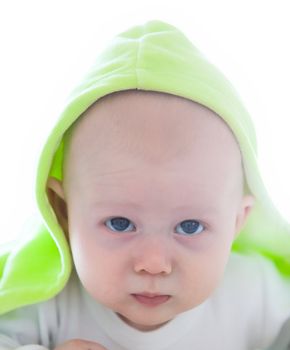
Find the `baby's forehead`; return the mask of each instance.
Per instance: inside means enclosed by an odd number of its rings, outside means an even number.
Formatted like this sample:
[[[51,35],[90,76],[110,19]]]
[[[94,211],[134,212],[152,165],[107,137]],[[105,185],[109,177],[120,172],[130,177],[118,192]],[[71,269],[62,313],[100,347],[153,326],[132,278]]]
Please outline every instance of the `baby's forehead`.
[[[181,156],[193,151],[199,152],[205,149],[212,149],[215,153],[218,148],[223,148],[226,153],[234,152],[240,158],[239,147],[232,132],[225,122],[214,112],[200,104],[182,97],[169,94],[151,91],[130,90],[111,94],[102,98],[92,105],[79,119],[70,132],[70,148],[78,148],[87,144],[88,148],[93,145],[103,154],[108,150],[120,153],[125,152],[154,159],[158,162],[163,158]]]
[[[161,92],[138,90],[127,90],[112,93],[101,98],[88,108],[79,118],[75,124],[75,128],[84,130],[99,126],[103,132],[107,127],[114,131],[123,129],[129,131],[135,127],[136,130],[145,131],[150,128],[150,131],[163,132],[167,131],[172,127],[177,132],[181,130],[186,131],[185,125],[193,126],[189,133],[200,127],[201,131],[213,129],[220,133],[225,133],[230,134],[235,139],[231,130],[222,118],[213,111],[206,107],[196,102],[183,97],[178,96]],[[134,137],[134,132],[130,134]]]
[[[158,92],[130,90],[111,94],[104,97],[92,105],[78,120],[71,133],[75,142],[81,138],[85,138],[97,142],[98,140],[103,144],[115,146],[135,146],[139,147],[144,146],[166,147],[168,150],[182,147],[185,149],[192,146],[193,141],[200,142],[199,147],[203,146],[208,147],[211,142],[213,144],[222,141],[232,148],[239,148],[236,140],[232,132],[226,123],[217,114],[206,107],[200,104],[182,97]]]

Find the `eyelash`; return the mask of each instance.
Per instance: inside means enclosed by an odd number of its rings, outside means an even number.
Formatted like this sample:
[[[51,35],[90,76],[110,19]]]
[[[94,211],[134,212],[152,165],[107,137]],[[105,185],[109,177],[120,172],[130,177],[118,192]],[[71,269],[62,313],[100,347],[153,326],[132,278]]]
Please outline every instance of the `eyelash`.
[[[132,222],[132,221],[124,217],[112,217],[107,219],[104,223],[105,226],[109,229],[114,232],[133,232],[137,230],[136,227]],[[205,229],[207,227],[197,220],[191,219],[186,219],[188,220],[184,220],[177,225],[175,229],[177,230],[178,227],[182,227],[182,224],[187,226],[189,227],[193,224],[195,228],[197,225],[197,230],[193,232],[187,233],[183,233],[176,231],[176,233],[179,233],[186,236],[194,236],[202,233]],[[112,225],[112,220],[114,220],[116,224],[117,223],[121,224],[123,221],[123,227],[125,223],[128,223],[128,227],[124,227],[124,229],[119,230],[115,229]]]

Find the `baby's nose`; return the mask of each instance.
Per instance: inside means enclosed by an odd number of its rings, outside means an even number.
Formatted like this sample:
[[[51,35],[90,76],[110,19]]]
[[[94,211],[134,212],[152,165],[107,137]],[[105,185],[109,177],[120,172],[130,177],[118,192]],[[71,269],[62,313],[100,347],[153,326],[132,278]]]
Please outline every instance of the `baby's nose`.
[[[145,237],[133,253],[134,257],[134,271],[138,273],[158,274],[167,275],[172,272],[172,255],[171,250],[168,243],[164,239],[157,237]]]

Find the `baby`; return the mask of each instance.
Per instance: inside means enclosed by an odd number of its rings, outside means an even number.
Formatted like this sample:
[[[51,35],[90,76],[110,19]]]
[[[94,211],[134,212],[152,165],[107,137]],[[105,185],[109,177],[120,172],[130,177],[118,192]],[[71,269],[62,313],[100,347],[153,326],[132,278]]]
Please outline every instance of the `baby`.
[[[213,349],[232,350],[261,349],[269,346],[290,314],[290,295],[289,228],[274,209],[261,181],[255,159],[255,138],[250,119],[229,82],[192,45],[177,29],[163,22],[153,21],[120,34],[99,58],[84,82],[76,89],[44,147],[39,163],[36,192],[41,221],[29,229],[29,234],[12,250],[2,254],[2,276],[0,282],[0,349],[24,349],[166,350]]]

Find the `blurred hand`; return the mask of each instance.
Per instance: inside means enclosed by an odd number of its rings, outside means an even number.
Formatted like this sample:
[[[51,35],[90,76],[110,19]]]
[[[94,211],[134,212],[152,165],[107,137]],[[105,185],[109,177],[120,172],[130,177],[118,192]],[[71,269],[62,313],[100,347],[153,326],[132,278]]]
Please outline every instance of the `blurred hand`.
[[[79,339],[73,339],[57,346],[54,350],[109,350],[97,343],[85,340]]]

